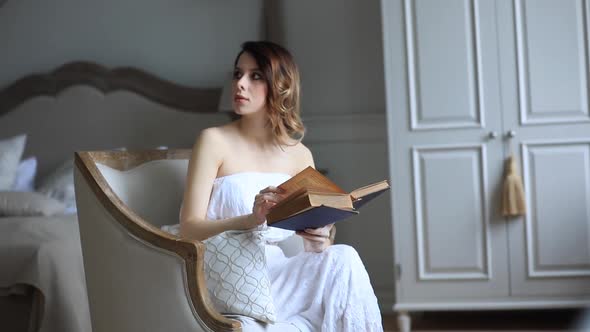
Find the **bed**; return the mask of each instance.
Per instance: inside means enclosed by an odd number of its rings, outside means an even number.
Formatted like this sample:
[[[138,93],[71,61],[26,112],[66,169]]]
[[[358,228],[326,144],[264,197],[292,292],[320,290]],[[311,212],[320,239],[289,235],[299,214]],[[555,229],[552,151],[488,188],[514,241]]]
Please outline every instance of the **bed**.
[[[0,91],[0,145],[13,146],[0,153],[0,159],[10,154],[14,160],[20,143],[24,147],[18,157],[17,169],[6,167],[0,168],[1,173],[11,168],[14,177],[10,188],[1,193],[5,210],[0,218],[0,321],[7,323],[1,327],[13,331],[88,331],[90,326],[75,204],[71,201],[73,193],[73,163],[74,151],[87,150],[132,150],[190,148],[198,132],[204,128],[225,123],[230,119],[227,113],[216,112],[221,89],[201,89],[182,86],[169,82],[136,68],[106,68],[96,63],[71,62],[52,71],[22,78]],[[9,198],[19,207],[7,209],[6,191],[15,191],[14,179],[23,177],[24,163],[36,158],[37,166],[31,190],[29,167],[29,188],[19,188],[21,195]],[[32,196],[43,202],[40,207],[29,201]]]

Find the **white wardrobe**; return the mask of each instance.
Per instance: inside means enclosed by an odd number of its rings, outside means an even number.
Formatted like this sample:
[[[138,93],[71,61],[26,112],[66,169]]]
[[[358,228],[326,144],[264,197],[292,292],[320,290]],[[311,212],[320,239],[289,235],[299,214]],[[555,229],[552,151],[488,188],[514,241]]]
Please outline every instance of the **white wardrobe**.
[[[404,329],[408,329],[408,312],[431,310],[466,310],[581,307],[590,305],[590,181],[589,30],[590,2],[583,0],[381,0],[382,9],[390,170],[393,185],[392,206],[394,257],[397,270],[395,306]],[[504,161],[510,154],[515,154],[523,180],[528,210],[524,217],[504,218],[499,213]]]

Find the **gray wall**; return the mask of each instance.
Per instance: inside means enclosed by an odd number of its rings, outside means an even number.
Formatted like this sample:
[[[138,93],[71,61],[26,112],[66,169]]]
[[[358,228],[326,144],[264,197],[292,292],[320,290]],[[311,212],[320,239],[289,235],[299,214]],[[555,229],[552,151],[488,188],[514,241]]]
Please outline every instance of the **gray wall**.
[[[99,1],[83,0],[7,0],[0,8],[0,88],[16,79],[33,72],[45,72],[71,60],[91,60],[110,67],[132,65],[174,82],[202,87],[222,86],[223,73],[231,71],[234,56],[239,50],[240,43],[249,39],[260,39],[263,35],[263,19],[262,0],[165,0],[103,0]]]
[[[270,22],[268,31],[269,39],[282,43],[292,51],[300,68],[302,77],[302,114],[385,113],[385,106],[382,43],[380,5],[378,0],[324,0],[320,1],[308,0],[291,1],[287,0],[274,0],[269,5]]]

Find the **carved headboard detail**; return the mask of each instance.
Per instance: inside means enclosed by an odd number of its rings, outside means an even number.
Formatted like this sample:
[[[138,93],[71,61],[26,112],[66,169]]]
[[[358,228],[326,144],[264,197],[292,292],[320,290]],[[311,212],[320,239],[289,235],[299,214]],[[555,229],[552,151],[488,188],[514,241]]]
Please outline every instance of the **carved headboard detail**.
[[[161,104],[183,111],[204,112],[216,112],[221,90],[218,88],[211,88],[207,89],[182,86],[159,78],[136,68],[128,67],[109,69],[96,63],[79,61],[68,63],[47,74],[33,74],[18,80],[4,89],[0,90],[0,115],[4,114],[28,99],[39,95],[56,96],[62,91],[74,85],[89,85],[101,91],[105,94],[115,91],[122,90],[132,91]]]
[[[152,149],[163,146],[171,148],[190,148],[201,129],[229,122],[228,113],[217,112],[221,88],[197,88],[180,85],[160,78],[139,69],[128,67],[109,69],[95,63],[78,61],[66,64],[46,74],[34,74],[19,79],[0,90],[0,139],[27,133],[25,156],[36,156],[39,162],[39,175],[43,176],[68,158],[72,159],[75,151],[126,148],[132,150]]]

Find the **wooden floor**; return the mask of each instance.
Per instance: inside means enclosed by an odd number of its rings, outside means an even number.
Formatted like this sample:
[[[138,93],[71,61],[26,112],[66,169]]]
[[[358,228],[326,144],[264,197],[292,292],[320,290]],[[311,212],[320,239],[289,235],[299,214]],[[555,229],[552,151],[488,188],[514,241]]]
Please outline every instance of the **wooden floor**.
[[[585,313],[581,310],[562,310],[546,310],[524,311],[520,310],[510,311],[483,311],[461,312],[429,312],[412,314],[412,332],[429,331],[517,331],[590,331],[590,326],[586,325],[586,329],[579,328],[583,319],[590,320],[590,317],[584,317]],[[383,315],[383,325],[385,331],[398,331],[396,314]]]

